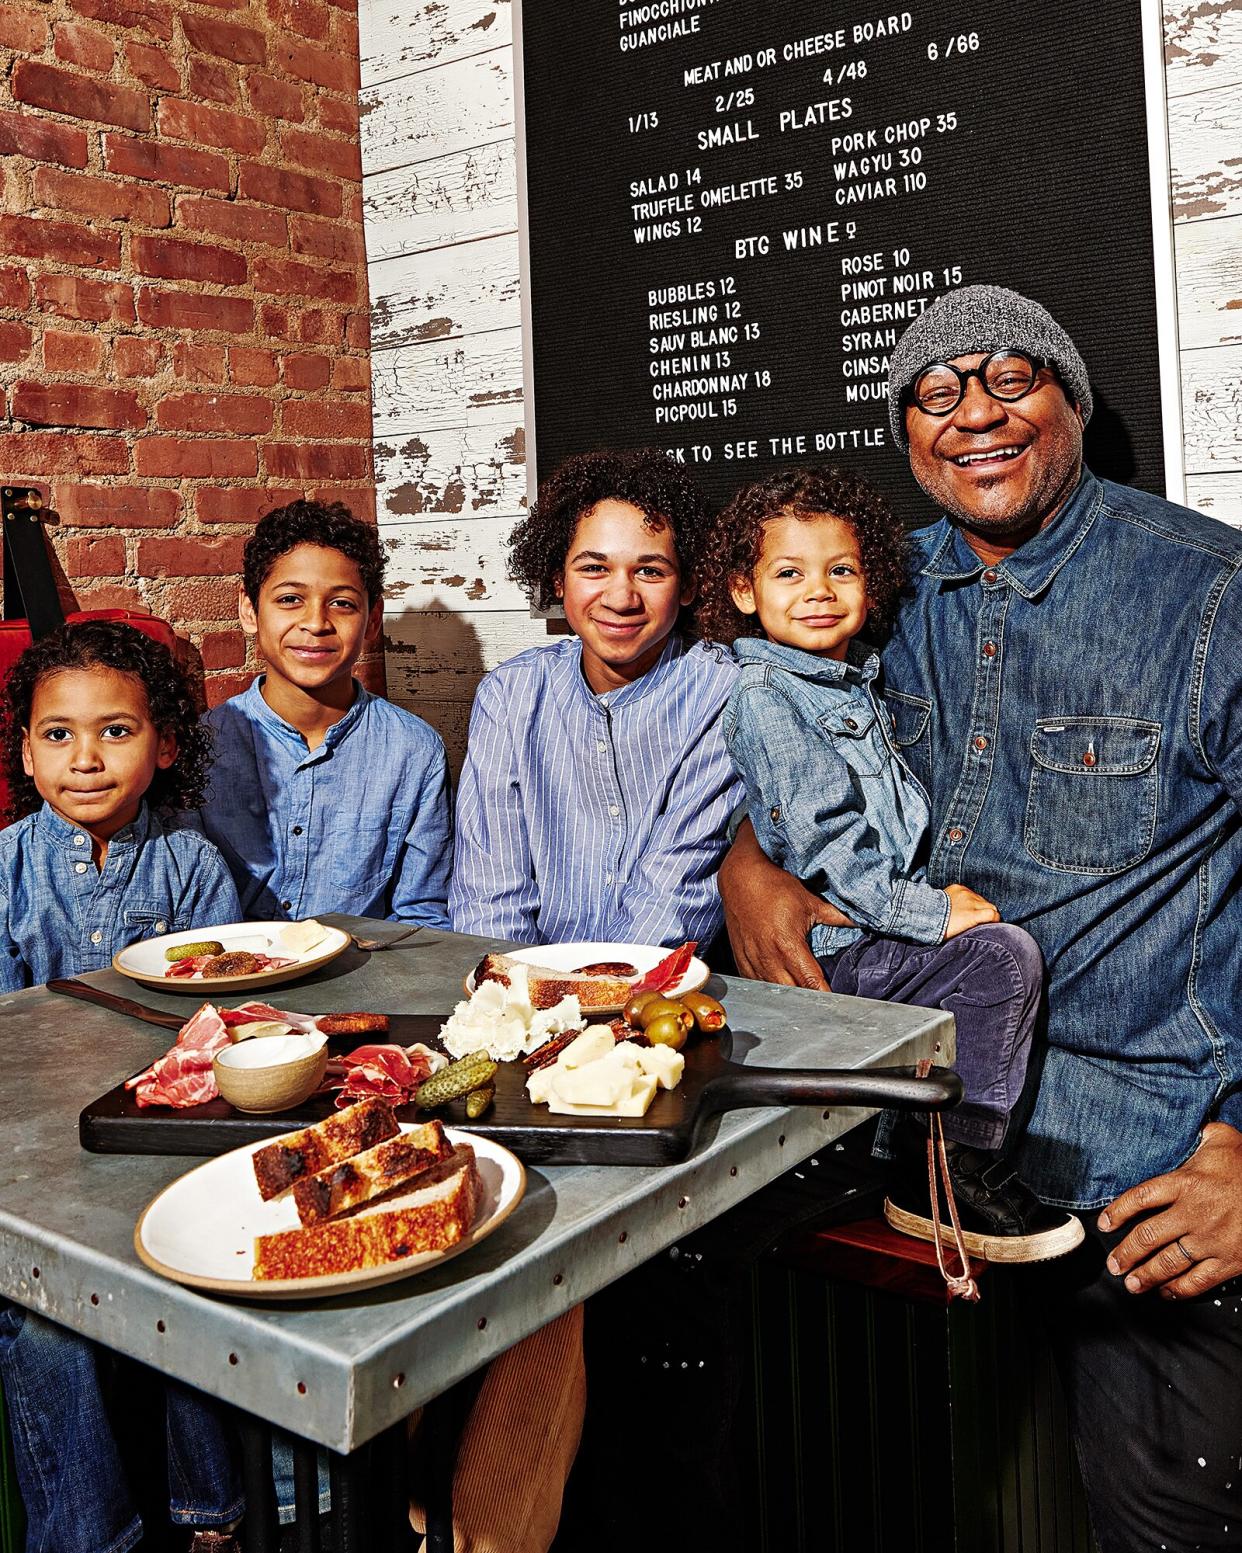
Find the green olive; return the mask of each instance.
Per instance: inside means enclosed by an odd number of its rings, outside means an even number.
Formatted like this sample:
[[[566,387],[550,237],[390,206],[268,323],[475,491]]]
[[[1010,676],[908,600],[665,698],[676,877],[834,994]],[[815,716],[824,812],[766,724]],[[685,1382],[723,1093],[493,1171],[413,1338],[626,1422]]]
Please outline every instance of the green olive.
[[[645,1026],[644,1033],[647,1040],[653,1045],[666,1045],[675,1050],[680,1049],[685,1043],[688,1037],[688,1030],[680,1018],[673,1014],[665,1014],[654,1019]]]
[[[639,1014],[639,1024],[645,1033],[652,1021],[666,1017],[673,1017],[678,1019],[688,1033],[693,1024],[693,1016],[680,1002],[659,996],[644,1005]]]
[[[650,1003],[662,995],[652,990],[647,990],[633,994],[625,1006],[623,1011],[626,1022],[635,1028],[639,1027],[641,1011]]]
[[[708,1033],[718,1032],[727,1022],[727,1012],[719,1001],[701,992],[691,992],[683,995],[679,1000],[692,1014],[696,1026],[701,1032]]]

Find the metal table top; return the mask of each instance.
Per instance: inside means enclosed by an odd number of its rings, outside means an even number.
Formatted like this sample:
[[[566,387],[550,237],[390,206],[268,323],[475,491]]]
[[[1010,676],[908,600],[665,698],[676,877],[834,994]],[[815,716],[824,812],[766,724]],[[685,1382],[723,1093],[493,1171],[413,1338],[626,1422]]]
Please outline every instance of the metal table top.
[[[177,1157],[91,1155],[78,1147],[77,1118],[83,1105],[167,1049],[173,1035],[40,988],[0,997],[0,1083],[7,1145],[0,1173],[0,1292],[74,1330],[305,1437],[343,1452],[352,1450],[532,1331],[731,1206],[854,1125],[868,1112],[811,1108],[738,1110],[721,1118],[705,1147],[681,1165],[652,1168],[588,1166],[530,1169],[523,1204],[490,1238],[460,1257],[406,1280],[358,1295],[299,1304],[253,1303],[208,1296],[163,1279],[139,1262],[131,1240],[143,1206],[196,1161]],[[952,1056],[952,1020],[948,1014],[729,978],[726,992],[732,1027],[762,1034],[761,1042],[735,1059],[775,1066],[879,1067]],[[403,946],[368,956],[351,949],[316,976],[273,993],[274,1003],[308,1013],[371,1008],[393,1013],[447,1013],[462,995],[461,978],[495,941],[425,930]],[[85,978],[107,989],[189,1016],[195,999],[137,987],[109,970]],[[329,921],[378,938],[397,926],[337,916]]]

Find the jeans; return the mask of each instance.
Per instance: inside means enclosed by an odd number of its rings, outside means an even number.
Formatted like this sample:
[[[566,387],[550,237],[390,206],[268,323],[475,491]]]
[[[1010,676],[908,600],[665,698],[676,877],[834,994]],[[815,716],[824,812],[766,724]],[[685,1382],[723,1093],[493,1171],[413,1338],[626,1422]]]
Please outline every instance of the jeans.
[[[1005,1142],[1012,1113],[1022,1095],[1042,988],[1042,962],[1038,946],[1025,930],[1003,923],[978,926],[938,945],[922,946],[869,934],[837,954],[819,961],[833,992],[947,1011],[954,1015],[956,1027],[956,1070],[965,1085],[963,1103],[942,1115],[947,1139],[985,1150],[999,1150]],[[891,1127],[882,1127],[876,1141],[882,1153]]]
[[[28,1553],[125,1553],[143,1534],[105,1407],[99,1367],[105,1352],[93,1342],[6,1301],[0,1300],[0,1374],[13,1440],[16,1472],[26,1512]],[[244,1506],[233,1451],[218,1407],[207,1398],[170,1380],[165,1385],[169,1511],[173,1524],[201,1527],[228,1526],[241,1516]]]

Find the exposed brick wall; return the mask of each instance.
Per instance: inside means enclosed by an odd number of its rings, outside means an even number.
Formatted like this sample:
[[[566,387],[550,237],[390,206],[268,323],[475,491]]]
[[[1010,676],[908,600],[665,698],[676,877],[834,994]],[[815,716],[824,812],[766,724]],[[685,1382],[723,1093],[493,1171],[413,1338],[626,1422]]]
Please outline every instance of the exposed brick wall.
[[[372,516],[368,328],[358,150],[356,0],[0,0],[0,481],[40,486],[60,519],[51,531],[69,607],[142,606],[169,618],[200,656],[211,702],[239,689],[255,666],[236,625],[236,577],[244,535],[263,510],[302,494],[346,500],[360,515]],[[382,682],[382,663],[374,661],[363,677]]]

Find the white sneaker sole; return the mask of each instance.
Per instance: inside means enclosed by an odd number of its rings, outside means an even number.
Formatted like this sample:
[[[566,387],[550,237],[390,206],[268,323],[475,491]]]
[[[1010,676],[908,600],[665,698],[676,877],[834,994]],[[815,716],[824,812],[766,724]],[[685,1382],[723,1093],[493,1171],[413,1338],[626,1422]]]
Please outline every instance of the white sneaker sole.
[[[968,1252],[989,1262],[998,1263],[1034,1263],[1058,1258],[1074,1250],[1084,1240],[1084,1230],[1080,1221],[1071,1215],[1062,1226],[1036,1234],[1025,1236],[991,1236],[963,1230],[962,1238]],[[883,1215],[890,1226],[901,1233],[931,1242],[935,1240],[935,1227],[931,1219],[905,1210],[885,1199]],[[955,1239],[952,1224],[943,1218],[940,1227],[940,1238],[943,1243],[954,1247]]]

